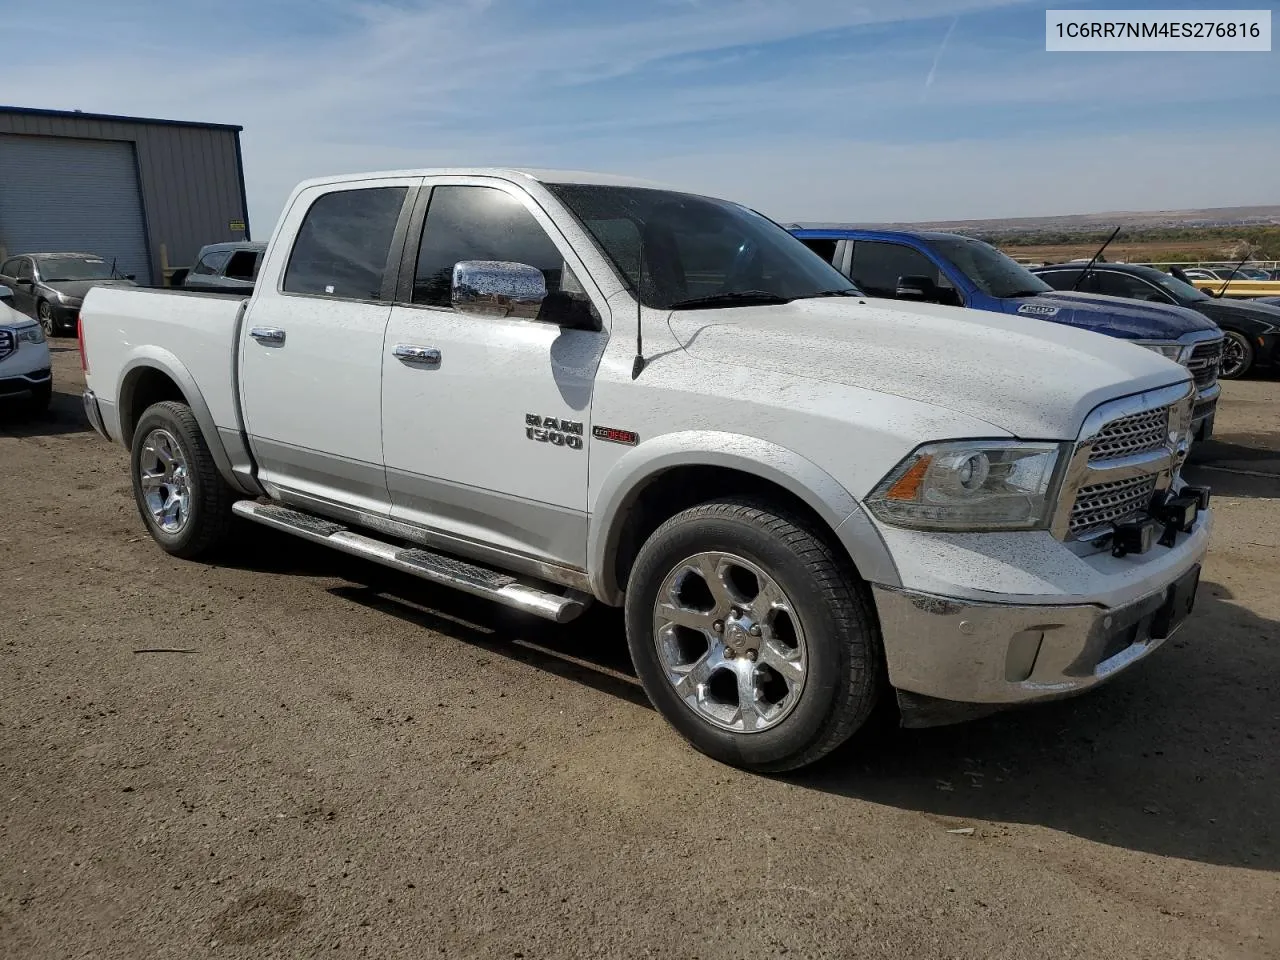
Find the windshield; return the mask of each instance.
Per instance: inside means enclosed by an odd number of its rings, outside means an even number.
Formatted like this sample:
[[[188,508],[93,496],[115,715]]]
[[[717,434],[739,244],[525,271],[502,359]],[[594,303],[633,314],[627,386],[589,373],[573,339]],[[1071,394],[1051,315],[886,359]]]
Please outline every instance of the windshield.
[[[731,202],[658,189],[578,184],[548,184],[548,189],[572,212],[590,234],[634,294],[641,286],[640,298],[646,307],[665,309],[774,304],[802,298],[859,293],[846,277],[782,228],[761,215]],[[642,237],[644,285],[638,283]]]
[[[111,265],[102,258],[88,257],[82,258],[61,257],[38,262],[43,282],[75,281],[84,280],[109,279],[113,277]]]
[[[1053,288],[1011,258],[984,242],[963,237],[925,239],[926,244],[936,252],[949,260],[983,292],[995,298],[1005,298],[1034,295],[1051,292]]]
[[[1156,268],[1150,267],[1135,267],[1131,268],[1134,273],[1151,282],[1156,284],[1171,294],[1181,302],[1192,302],[1210,300],[1211,298],[1198,288]]]

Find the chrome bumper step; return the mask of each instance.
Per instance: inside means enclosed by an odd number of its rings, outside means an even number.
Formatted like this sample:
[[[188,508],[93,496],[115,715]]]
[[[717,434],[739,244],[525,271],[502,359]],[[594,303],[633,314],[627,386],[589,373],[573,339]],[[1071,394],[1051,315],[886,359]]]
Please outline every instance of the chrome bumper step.
[[[569,622],[581,614],[589,599],[577,593],[558,594],[519,582],[516,578],[496,570],[417,547],[402,547],[351,530],[339,523],[281,505],[242,499],[233,505],[234,513],[248,520],[387,566],[427,581],[462,591],[559,623]]]

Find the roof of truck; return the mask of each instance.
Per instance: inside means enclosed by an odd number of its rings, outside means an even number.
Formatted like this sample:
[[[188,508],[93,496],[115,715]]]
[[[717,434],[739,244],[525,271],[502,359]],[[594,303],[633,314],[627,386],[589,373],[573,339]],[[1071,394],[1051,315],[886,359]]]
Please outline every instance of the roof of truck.
[[[564,184],[583,184],[640,187],[664,189],[675,189],[666,184],[612,174],[580,171],[509,167],[443,167],[371,172],[316,178],[305,181],[301,186],[323,185],[364,180],[397,177],[476,176],[486,176],[510,180],[528,179],[543,183]]]

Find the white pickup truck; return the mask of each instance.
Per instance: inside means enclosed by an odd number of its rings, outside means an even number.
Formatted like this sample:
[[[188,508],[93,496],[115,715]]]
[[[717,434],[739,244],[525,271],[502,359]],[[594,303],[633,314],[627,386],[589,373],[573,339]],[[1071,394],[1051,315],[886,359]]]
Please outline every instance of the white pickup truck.
[[[498,169],[436,169],[305,181],[287,202],[250,297],[107,288],[90,291],[81,316],[87,415],[101,435],[130,447],[134,492],[143,521],[165,551],[190,559],[219,547],[238,516],[562,623],[593,601],[622,606],[633,664],[652,702],[696,748],[731,764],[768,772],[805,766],[850,737],[890,688],[908,725],[926,725],[1086,690],[1149,654],[1186,619],[1211,528],[1208,490],[1183,484],[1194,385],[1186,369],[1138,346],[1032,318],[942,306],[871,301],[780,226],[741,205],[613,177]]]

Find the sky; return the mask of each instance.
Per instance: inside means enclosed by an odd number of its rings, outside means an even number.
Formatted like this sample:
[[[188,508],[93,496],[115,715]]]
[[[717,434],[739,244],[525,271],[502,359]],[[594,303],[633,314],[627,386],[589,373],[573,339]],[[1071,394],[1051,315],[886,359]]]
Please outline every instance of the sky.
[[[8,43],[0,60],[0,104],[239,124],[254,235],[264,236],[297,180],[336,173],[444,165],[523,165],[624,173],[745,202],[784,222],[937,220],[1280,203],[1280,53],[1046,53],[1045,4],[1014,0],[451,0],[223,0],[219,3],[47,0],[22,6],[22,43]],[[1073,1],[1071,9],[1228,8],[1238,5]],[[19,10],[18,0],[0,0],[0,13]]]

